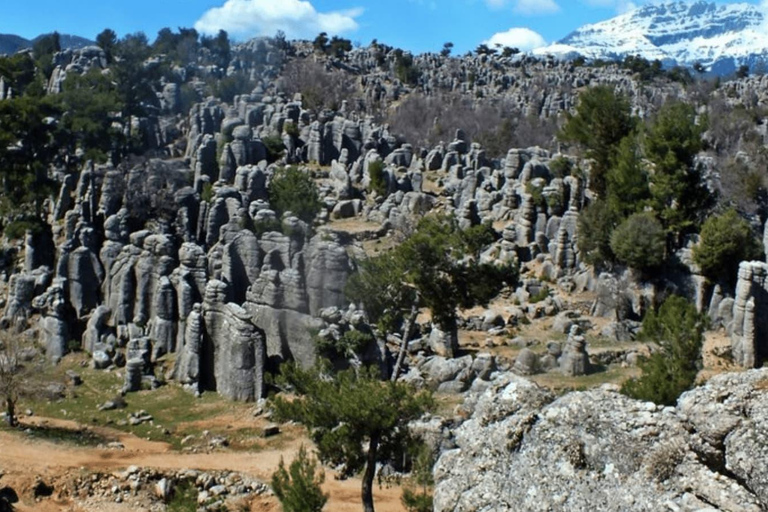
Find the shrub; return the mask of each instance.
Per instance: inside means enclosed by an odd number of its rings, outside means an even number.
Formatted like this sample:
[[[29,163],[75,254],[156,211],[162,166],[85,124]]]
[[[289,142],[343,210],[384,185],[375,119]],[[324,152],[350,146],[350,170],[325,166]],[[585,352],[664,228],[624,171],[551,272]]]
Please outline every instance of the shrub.
[[[267,159],[269,163],[277,161],[282,155],[285,149],[285,147],[281,137],[277,136],[268,136],[261,139],[266,148],[267,152]]]
[[[324,481],[324,473],[322,469],[318,470],[316,461],[308,455],[303,444],[299,449],[297,456],[291,463],[287,470],[281,457],[278,469],[272,476],[272,487],[275,494],[281,503],[284,512],[318,512],[322,510],[328,499],[328,495],[322,492],[321,486]]]
[[[578,246],[585,262],[597,266],[601,266],[613,261],[614,257],[610,243],[611,234],[619,219],[616,213],[609,208],[607,202],[598,200],[590,204],[578,217]]]
[[[763,250],[759,241],[753,236],[752,231],[747,221],[740,217],[735,210],[731,209],[719,216],[710,217],[702,226],[700,242],[694,247],[693,254],[694,262],[700,267],[703,274],[711,279],[734,283],[737,274],[739,262],[760,257]]]
[[[317,188],[310,175],[294,166],[279,169],[272,178],[269,188],[270,204],[280,215],[289,211],[305,222],[312,223],[315,217],[320,211],[323,205],[319,198]]]
[[[202,190],[201,197],[202,200],[208,203],[210,203],[215,195],[212,183],[204,183]]]
[[[618,260],[635,269],[646,271],[657,267],[662,264],[665,258],[665,252],[666,242],[664,229],[653,213],[645,212],[632,215],[621,223],[613,232],[610,239],[610,247]]]
[[[349,358],[362,352],[374,339],[373,334],[355,330],[351,330],[344,333],[339,340],[318,337],[316,344],[319,352],[332,358],[337,357]]]
[[[379,160],[369,162],[368,169],[370,181],[369,188],[378,195],[382,197],[386,196],[388,190],[387,181],[385,175],[385,166],[383,162]]]
[[[680,394],[693,386],[700,363],[704,329],[706,325],[706,318],[697,312],[695,306],[682,297],[672,295],[662,305],[657,312],[652,311],[647,314],[643,322],[641,333],[643,339],[656,342],[661,349],[641,363],[642,376],[626,381],[622,387],[622,392],[634,398],[650,401],[664,405],[674,405]]]
[[[197,509],[197,502],[198,492],[195,486],[192,482],[187,481],[175,487],[173,496],[169,502],[167,508],[168,512],[195,512]]]

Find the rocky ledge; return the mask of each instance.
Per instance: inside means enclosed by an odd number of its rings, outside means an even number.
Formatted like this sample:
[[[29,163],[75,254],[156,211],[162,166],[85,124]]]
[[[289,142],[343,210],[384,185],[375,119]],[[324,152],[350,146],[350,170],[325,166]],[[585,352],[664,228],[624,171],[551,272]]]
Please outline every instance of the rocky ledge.
[[[484,390],[471,391],[463,407],[468,419],[454,431],[456,448],[443,452],[436,465],[435,511],[630,511],[692,511],[697,510],[758,511],[768,509],[768,368],[713,377],[707,384],[681,395],[677,407],[664,407],[627,398],[610,385],[587,391],[570,393],[558,398],[528,380],[507,373],[494,379]]]

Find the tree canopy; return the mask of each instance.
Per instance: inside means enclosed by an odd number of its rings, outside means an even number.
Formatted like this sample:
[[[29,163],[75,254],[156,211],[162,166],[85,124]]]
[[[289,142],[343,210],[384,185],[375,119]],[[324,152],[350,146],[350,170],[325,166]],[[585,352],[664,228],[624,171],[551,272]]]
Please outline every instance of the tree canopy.
[[[674,405],[680,394],[693,386],[700,364],[704,330],[706,326],[706,318],[697,312],[695,306],[681,296],[671,296],[659,307],[658,311],[650,311],[644,319],[640,338],[658,343],[659,350],[641,362],[642,376],[623,383],[622,392],[632,397],[665,405]]]
[[[606,176],[616,155],[620,142],[634,130],[637,122],[632,115],[628,99],[615,93],[611,86],[598,86],[589,89],[580,95],[575,115],[569,115],[558,137],[562,140],[576,143],[586,150],[586,157],[593,160],[590,175],[590,188],[601,197],[605,197],[606,187]]]
[[[420,417],[432,404],[432,396],[425,392],[418,392],[409,385],[401,382],[382,381],[377,371],[371,367],[344,371],[330,377],[328,365],[319,365],[306,371],[291,362],[281,366],[281,374],[277,381],[278,385],[290,386],[297,395],[295,399],[274,398],[272,402],[276,419],[297,421],[307,426],[311,438],[317,447],[320,461],[340,468],[341,475],[350,476],[363,470],[362,499],[365,512],[374,512],[374,506],[372,490],[376,464],[388,460],[399,454],[410,444],[409,422]]]

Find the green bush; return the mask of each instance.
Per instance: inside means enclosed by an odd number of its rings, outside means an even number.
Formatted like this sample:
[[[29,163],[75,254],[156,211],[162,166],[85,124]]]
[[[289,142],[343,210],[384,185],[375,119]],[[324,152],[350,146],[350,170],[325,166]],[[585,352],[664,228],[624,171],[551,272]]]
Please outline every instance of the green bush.
[[[703,274],[713,280],[722,280],[733,283],[737,276],[738,266],[741,261],[759,258],[763,251],[761,244],[753,235],[750,225],[735,210],[731,209],[721,215],[711,217],[704,222],[700,235],[700,242],[694,247],[693,254],[694,262],[700,267]]]
[[[208,203],[211,202],[215,194],[212,183],[204,183],[202,190],[201,197],[202,200]]]
[[[284,512],[318,512],[322,510],[328,499],[328,495],[322,492],[321,486],[324,481],[324,473],[321,469],[317,470],[317,462],[307,454],[306,448],[302,445],[299,449],[297,456],[286,470],[282,457],[277,471],[273,474],[271,483],[274,492],[281,504]]]
[[[413,464],[409,481],[404,485],[401,500],[408,512],[431,512],[433,509],[433,500],[432,489],[434,485],[434,480],[432,474],[432,469],[434,465],[434,457],[429,447],[422,442],[416,446],[417,451]]]
[[[280,215],[289,211],[305,222],[312,223],[315,217],[321,210],[323,205],[319,198],[317,188],[314,181],[310,175],[294,166],[278,169],[270,182],[269,188],[270,204]]]
[[[610,244],[611,234],[620,220],[618,214],[610,209],[607,202],[598,200],[589,205],[578,217],[578,247],[585,262],[597,266],[601,266],[613,261],[614,257]]]
[[[330,357],[341,357],[346,358],[351,357],[362,352],[374,339],[373,334],[355,330],[351,330],[344,333],[338,340],[322,338],[318,337],[316,343],[319,352]]]
[[[706,318],[697,312],[695,306],[682,297],[672,295],[662,305],[657,312],[651,311],[645,317],[641,332],[641,339],[656,342],[659,346],[660,350],[641,362],[642,376],[625,382],[621,391],[631,397],[664,405],[674,405],[680,394],[693,386],[700,364],[704,330],[706,326]]]
[[[610,239],[611,250],[619,261],[635,269],[645,271],[658,267],[664,262],[665,256],[666,241],[664,228],[652,212],[645,212],[632,215],[620,224],[613,232]]]
[[[167,512],[193,512],[197,511],[197,502],[198,492],[195,486],[192,482],[186,481],[185,482],[177,486],[174,490],[173,496],[169,502],[167,508]]]
[[[267,159],[270,164],[278,160],[282,156],[285,149],[285,146],[280,136],[268,136],[261,139],[266,148],[267,152]]]
[[[368,169],[370,183],[369,188],[379,196],[384,197],[387,195],[388,188],[385,173],[385,166],[383,162],[379,160],[369,162]]]

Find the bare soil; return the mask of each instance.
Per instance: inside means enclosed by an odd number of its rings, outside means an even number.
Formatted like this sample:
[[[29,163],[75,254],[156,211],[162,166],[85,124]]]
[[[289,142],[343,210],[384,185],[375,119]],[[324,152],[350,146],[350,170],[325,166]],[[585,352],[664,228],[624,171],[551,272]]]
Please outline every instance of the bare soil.
[[[287,461],[292,460],[302,443],[309,444],[307,438],[298,438],[290,441],[279,449],[267,449],[257,452],[214,451],[209,453],[185,453],[171,450],[169,443],[145,440],[119,430],[102,427],[85,427],[101,435],[116,439],[125,446],[124,450],[78,447],[27,438],[22,430],[12,431],[0,430],[0,469],[4,474],[0,483],[13,487],[20,494],[21,502],[17,508],[20,512],[99,511],[134,511],[136,506],[89,499],[87,503],[77,503],[66,496],[61,487],[68,476],[85,472],[110,472],[122,470],[132,465],[163,470],[178,470],[185,469],[237,471],[268,482],[283,457]],[[337,480],[334,473],[326,470],[325,492],[330,494],[327,510],[349,512],[361,510],[360,491],[361,483],[359,479]],[[374,489],[376,509],[384,512],[400,512],[404,510],[400,502],[401,488],[394,486]],[[50,418],[31,417],[22,419],[25,425],[44,425],[76,430],[84,427],[75,422]],[[55,486],[54,497],[36,502],[32,497],[32,486],[38,477]],[[249,505],[252,511],[279,511],[280,507],[274,497],[260,496]]]

